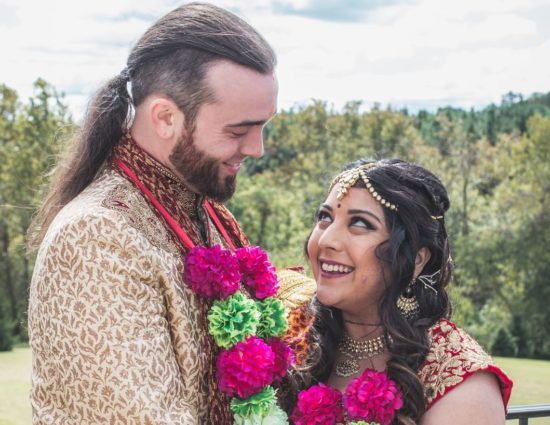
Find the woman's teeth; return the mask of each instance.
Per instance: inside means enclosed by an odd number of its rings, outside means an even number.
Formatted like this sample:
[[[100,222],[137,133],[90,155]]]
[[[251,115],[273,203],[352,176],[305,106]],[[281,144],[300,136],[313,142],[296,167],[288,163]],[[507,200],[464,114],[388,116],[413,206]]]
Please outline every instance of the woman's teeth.
[[[349,267],[343,265],[329,264],[325,263],[321,263],[321,268],[324,272],[333,273],[349,273],[354,270],[353,269]]]

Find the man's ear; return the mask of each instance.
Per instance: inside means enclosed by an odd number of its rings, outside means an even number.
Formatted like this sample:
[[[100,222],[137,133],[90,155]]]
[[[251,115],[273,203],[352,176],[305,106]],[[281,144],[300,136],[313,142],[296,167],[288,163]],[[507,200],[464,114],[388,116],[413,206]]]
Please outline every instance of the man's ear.
[[[415,260],[415,267],[414,278],[418,277],[421,273],[424,267],[427,263],[431,257],[431,253],[429,249],[426,247],[422,247],[417,253]]]
[[[157,97],[149,105],[149,117],[153,128],[160,139],[170,140],[179,137],[183,131],[184,117],[183,113],[172,100],[164,97]]]

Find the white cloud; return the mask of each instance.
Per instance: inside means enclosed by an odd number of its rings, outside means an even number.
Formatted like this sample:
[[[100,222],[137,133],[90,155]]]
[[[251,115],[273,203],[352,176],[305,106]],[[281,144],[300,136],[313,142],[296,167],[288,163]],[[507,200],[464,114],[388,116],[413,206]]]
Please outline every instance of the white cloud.
[[[364,23],[330,22],[303,17],[274,14],[270,0],[220,0],[215,3],[240,13],[259,30],[274,47],[279,56],[280,106],[285,107],[314,98],[322,99],[341,107],[348,100],[362,99],[369,103],[376,101],[383,103],[442,106],[450,102],[458,106],[478,106],[499,101],[501,95],[511,90],[526,94],[550,90],[550,32],[546,30],[550,9],[550,0],[421,0],[372,9]],[[3,61],[0,71],[0,81],[16,89],[24,97],[31,95],[31,84],[38,77],[44,78],[60,90],[68,93],[67,100],[77,116],[81,114],[90,95],[105,81],[123,68],[131,46],[154,20],[178,5],[175,1],[130,0],[85,2],[25,0],[0,0],[0,12],[5,10],[6,22],[0,26],[0,45]],[[295,0],[287,2],[295,7],[309,6],[316,3]]]

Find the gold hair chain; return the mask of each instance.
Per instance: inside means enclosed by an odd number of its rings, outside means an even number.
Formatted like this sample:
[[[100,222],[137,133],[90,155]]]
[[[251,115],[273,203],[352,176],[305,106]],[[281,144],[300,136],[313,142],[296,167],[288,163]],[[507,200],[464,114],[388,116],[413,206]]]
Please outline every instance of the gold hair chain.
[[[376,163],[368,163],[352,169],[344,171],[334,178],[329,188],[329,193],[335,185],[339,183],[341,184],[337,194],[337,199],[340,200],[347,195],[348,191],[356,184],[359,179],[361,179],[373,198],[378,201],[381,205],[394,211],[398,210],[397,206],[384,199],[376,190],[368,178],[367,171],[372,169],[382,167]]]

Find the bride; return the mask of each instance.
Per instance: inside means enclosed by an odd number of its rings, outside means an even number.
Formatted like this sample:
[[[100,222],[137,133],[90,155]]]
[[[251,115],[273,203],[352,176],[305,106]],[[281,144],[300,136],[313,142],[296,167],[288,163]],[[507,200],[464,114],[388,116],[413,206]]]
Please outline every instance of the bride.
[[[446,190],[438,178],[420,166],[398,160],[361,160],[350,164],[332,182],[327,197],[318,210],[316,224],[307,242],[307,252],[317,285],[316,298],[290,326],[296,332],[287,339],[296,347],[299,364],[292,376],[294,387],[301,390],[297,398],[289,396],[291,417],[295,424],[351,423],[360,420],[384,424],[460,425],[505,424],[505,408],[511,392],[512,382],[471,337],[449,320],[451,310],[446,288],[452,277],[452,263],[445,221],[449,200]]]

